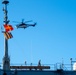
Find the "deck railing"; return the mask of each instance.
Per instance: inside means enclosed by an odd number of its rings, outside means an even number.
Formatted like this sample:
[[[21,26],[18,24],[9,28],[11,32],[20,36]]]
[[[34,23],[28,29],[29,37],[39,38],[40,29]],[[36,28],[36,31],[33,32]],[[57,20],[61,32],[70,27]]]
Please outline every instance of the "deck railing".
[[[54,64],[42,64],[38,66],[37,64],[25,64],[27,65],[23,64],[19,65],[21,64],[12,64],[10,65],[10,69],[22,69],[26,70],[24,69],[29,70],[33,70],[31,69],[36,70],[38,69],[39,71],[39,69],[44,70],[61,70],[59,69],[66,70],[67,71],[68,69],[68,71],[73,70],[73,66],[70,64],[61,64],[58,63]],[[1,70],[3,66],[1,65],[3,64],[0,64],[0,68]]]

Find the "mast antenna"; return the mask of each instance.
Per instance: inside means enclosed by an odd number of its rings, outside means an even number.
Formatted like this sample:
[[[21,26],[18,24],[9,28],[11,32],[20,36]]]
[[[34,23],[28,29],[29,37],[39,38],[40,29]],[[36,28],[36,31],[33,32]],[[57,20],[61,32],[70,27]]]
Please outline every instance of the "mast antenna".
[[[8,53],[8,39],[4,38],[4,51],[3,64],[3,70],[10,70],[10,59]],[[5,25],[6,23],[6,26],[9,22],[8,17],[7,13],[8,15],[7,6],[9,3],[9,1],[7,0],[3,0],[2,3],[3,4],[4,4],[3,10],[4,14],[4,21],[3,21]]]

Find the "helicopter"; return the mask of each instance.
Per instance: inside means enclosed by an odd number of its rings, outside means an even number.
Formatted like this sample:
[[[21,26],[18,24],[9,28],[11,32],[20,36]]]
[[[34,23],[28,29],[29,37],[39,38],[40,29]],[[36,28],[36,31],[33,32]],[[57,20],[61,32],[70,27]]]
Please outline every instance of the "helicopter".
[[[23,21],[16,25],[17,30],[19,28],[24,28],[24,29],[30,26],[36,27],[35,26],[37,23],[36,22],[32,24],[28,24],[28,22],[32,22],[32,20],[28,21],[25,21],[24,23],[24,19],[21,20]],[[15,22],[15,21],[14,20],[14,22]]]

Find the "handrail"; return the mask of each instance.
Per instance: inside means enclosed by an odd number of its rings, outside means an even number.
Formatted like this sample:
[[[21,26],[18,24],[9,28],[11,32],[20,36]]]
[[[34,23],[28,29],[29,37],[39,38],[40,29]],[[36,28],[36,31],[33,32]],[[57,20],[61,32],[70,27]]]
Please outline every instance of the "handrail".
[[[72,67],[71,66],[71,64],[61,64],[60,66],[58,65],[57,67],[57,64],[41,64],[41,66],[39,66],[36,64],[20,64],[22,65],[18,64],[10,64],[10,69],[26,69],[30,70],[35,69],[35,70],[39,69],[46,70],[56,70],[60,69],[68,71],[67,70],[71,71],[72,70],[74,69],[70,69],[73,68],[73,64]],[[0,68],[1,70],[3,66],[1,62],[0,64]]]

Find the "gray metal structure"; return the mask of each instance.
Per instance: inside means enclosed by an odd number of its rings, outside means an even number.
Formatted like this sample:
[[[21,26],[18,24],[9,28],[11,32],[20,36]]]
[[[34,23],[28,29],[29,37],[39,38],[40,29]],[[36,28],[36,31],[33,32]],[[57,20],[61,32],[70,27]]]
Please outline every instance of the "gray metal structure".
[[[8,41],[5,37],[4,40],[4,51],[3,64],[3,69],[5,70],[9,70],[10,68],[10,59],[8,53]],[[4,12],[4,24],[8,24],[9,22],[7,12],[8,14],[7,7],[7,6],[9,2],[8,0],[3,0],[2,4],[4,4],[3,10]]]

